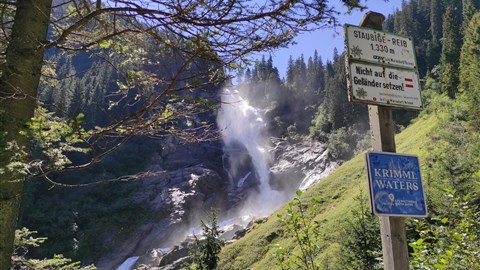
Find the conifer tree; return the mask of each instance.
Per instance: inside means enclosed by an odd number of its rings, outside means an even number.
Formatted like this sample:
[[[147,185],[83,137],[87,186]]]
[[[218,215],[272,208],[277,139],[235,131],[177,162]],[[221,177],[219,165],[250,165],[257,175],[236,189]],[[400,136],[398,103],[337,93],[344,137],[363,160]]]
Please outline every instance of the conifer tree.
[[[320,102],[319,100],[320,104],[324,97],[325,83],[325,69],[321,56],[317,56],[319,55],[315,49],[314,57],[314,61],[317,67],[316,66],[317,73],[315,79],[315,84],[319,92]]]
[[[397,13],[394,19],[394,28],[396,33],[403,35],[408,35],[408,29],[407,24],[410,18],[406,18],[406,12],[404,12],[408,7],[408,3],[404,0],[402,0],[401,7],[401,11],[397,12]]]
[[[462,27],[462,31],[465,32],[469,25],[471,19],[476,12],[477,11],[473,0],[463,0],[462,3],[462,16],[463,22]]]
[[[210,219],[209,224],[204,223],[206,222],[201,221],[201,225],[204,239],[198,239],[195,235],[195,244],[198,250],[195,251],[193,255],[193,261],[195,265],[197,270],[212,270],[216,269],[218,264],[219,258],[219,254],[223,245],[223,241],[219,239],[220,234],[224,232],[220,230],[220,229],[217,223],[217,215],[215,210],[211,210]]]
[[[443,17],[443,36],[442,40],[441,69],[441,89],[443,93],[447,93],[450,98],[455,98],[459,80],[459,64],[460,50],[462,41],[459,20],[453,6],[448,6]]]
[[[287,63],[286,80],[287,86],[289,86],[293,84],[294,78],[294,61],[292,56],[290,55]]]
[[[442,0],[430,0],[430,30],[431,36],[430,41],[428,45],[426,53],[427,63],[427,68],[430,69],[439,63],[441,52],[441,44],[440,40],[442,36],[442,20],[444,12],[444,6]]]
[[[469,110],[468,109],[470,126],[476,130],[480,130],[480,54],[480,50],[479,46],[480,42],[480,13],[476,13],[472,18],[468,27],[467,27],[465,32],[464,43],[461,50],[460,67],[460,90],[463,94]]]
[[[245,70],[245,75],[244,79],[246,82],[250,82],[252,78],[251,75],[251,71],[248,67],[246,71]]]
[[[385,20],[384,22],[383,29],[387,32],[395,32],[394,30],[395,18],[394,14],[397,14],[398,12],[398,10],[393,14],[388,15]]]
[[[326,68],[326,79],[325,83],[327,83],[329,78],[333,78],[333,77],[335,73],[333,66],[333,65],[332,61],[328,60],[327,59]]]

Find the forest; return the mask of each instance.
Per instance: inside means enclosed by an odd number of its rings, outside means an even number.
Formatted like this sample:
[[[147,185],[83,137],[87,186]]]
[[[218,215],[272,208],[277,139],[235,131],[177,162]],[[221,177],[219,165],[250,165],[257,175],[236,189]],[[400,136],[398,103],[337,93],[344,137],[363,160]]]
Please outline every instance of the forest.
[[[137,180],[147,176],[145,172],[169,137],[193,144],[218,141],[215,119],[220,103],[218,95],[222,88],[234,84],[245,93],[253,106],[264,108],[269,132],[272,136],[295,142],[310,140],[325,143],[334,157],[347,165],[370,147],[367,106],[348,102],[343,48],[334,49],[331,59],[324,59],[316,52],[304,52],[314,56],[288,59],[285,79],[281,78],[271,55],[255,61],[247,59],[249,54],[287,45],[297,33],[328,26],[326,17],[335,17],[335,12],[323,6],[329,1],[296,1],[291,9],[275,1],[259,10],[251,10],[240,1],[212,1],[208,5],[202,2],[152,1],[164,8],[158,10],[130,1],[43,1],[0,1],[4,30],[0,37],[2,55],[0,110],[0,190],[1,269],[29,269],[92,269],[103,254],[126,239],[151,213],[131,196],[142,187]],[[429,218],[407,221],[407,234],[411,269],[480,269],[479,181],[480,160],[480,0],[411,0],[402,2],[402,7],[386,17],[382,30],[412,38],[415,46],[418,70],[421,79],[424,108],[421,112],[394,110],[395,131],[425,134],[411,150],[421,157],[428,198]],[[312,264],[303,264],[293,235],[299,231],[288,231],[288,213],[301,212],[304,202],[307,206],[318,205],[305,214],[322,221],[318,216],[336,202],[320,185],[304,193],[297,193],[298,198],[264,221],[255,221],[259,231],[249,233],[258,240],[246,239],[225,247],[217,252],[218,269],[383,269],[377,219],[370,214],[362,192],[348,199],[350,204],[344,211],[351,221],[342,223],[342,231],[329,236],[304,224],[295,224],[311,229],[316,241]],[[35,42],[42,42],[42,50],[22,47],[23,38],[18,31],[41,33]],[[23,55],[22,49],[35,51],[25,63],[31,67],[14,66]],[[11,71],[28,69],[37,82],[24,79]],[[348,7],[360,9],[371,2],[343,1]],[[14,235],[6,236],[7,229],[17,229],[15,248],[11,247]],[[45,22],[44,13],[51,14],[41,30],[31,26],[37,22]],[[350,186],[339,189],[361,190],[358,185],[346,181]],[[334,225],[324,221],[323,230],[332,232]],[[47,10],[29,10],[28,5],[38,5]],[[41,238],[32,238],[32,231],[37,231]],[[288,26],[294,33],[279,31]],[[5,205],[18,207],[17,214]],[[168,164],[166,157],[161,157],[164,166]],[[277,24],[264,23],[273,19]]]

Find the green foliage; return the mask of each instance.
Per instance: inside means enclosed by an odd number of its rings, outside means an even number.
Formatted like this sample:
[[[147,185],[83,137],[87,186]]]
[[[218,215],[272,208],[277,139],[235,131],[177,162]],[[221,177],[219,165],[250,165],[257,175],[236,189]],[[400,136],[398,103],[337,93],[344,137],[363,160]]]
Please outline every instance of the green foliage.
[[[442,187],[455,188],[462,194],[471,189],[473,173],[478,167],[479,135],[468,128],[468,121],[480,120],[478,85],[478,59],[476,59],[478,22],[470,23],[472,29],[466,30],[465,47],[461,62],[465,64],[459,79],[466,85],[461,88],[465,94],[462,101],[456,103],[448,98],[447,93],[439,96],[440,89],[448,90],[455,89],[454,76],[458,69],[446,62],[458,63],[458,57],[447,61],[446,57],[453,44],[458,47],[459,41],[451,41],[450,35],[460,33],[455,27],[442,28],[442,15],[449,4],[453,10],[461,10],[457,1],[406,1],[392,19],[386,22],[394,31],[414,36],[420,74],[437,65],[440,58],[442,31],[445,35],[443,40],[445,64],[441,68],[441,76],[434,75],[426,80],[426,89],[423,93],[430,104],[423,114],[434,113],[440,115],[442,127],[432,132],[432,144],[410,151],[431,151],[426,160],[429,195],[434,213],[446,214],[449,202],[440,200]],[[299,136],[305,134],[311,122],[310,133],[316,139],[328,142],[330,148],[340,157],[347,158],[352,148],[365,145],[364,134],[368,127],[350,128],[350,124],[366,120],[364,106],[354,107],[346,101],[343,59],[337,55],[324,66],[320,58],[315,56],[307,61],[302,57],[290,60],[286,79],[283,83],[270,59],[256,62],[254,69],[245,72],[245,80],[256,82],[251,95],[269,106],[269,116],[275,120],[272,129],[279,135]],[[111,66],[103,62],[94,63],[87,61],[92,55],[82,53],[68,59],[57,58],[59,65],[49,72],[67,78],[56,82],[55,88],[43,87],[41,96],[50,108],[58,108],[56,115],[43,113],[33,123],[33,127],[39,135],[38,145],[64,147],[60,153],[53,150],[39,153],[51,161],[51,169],[61,168],[72,161],[71,153],[81,153],[87,150],[81,143],[82,137],[75,135],[82,129],[74,125],[84,122],[92,128],[92,123],[107,124],[111,115],[132,112],[143,104],[142,99],[128,104],[106,97],[119,90],[127,92],[134,89],[135,84],[143,86],[144,94],[152,94],[152,88],[142,82],[159,83],[150,77],[148,72],[139,72],[138,61],[156,54],[147,53],[137,46],[106,40],[99,44],[100,48],[116,50],[111,59],[120,61],[126,80],[119,80],[120,75],[113,71]],[[68,251],[73,255],[88,257],[88,248],[98,253],[112,243],[100,247],[96,238],[117,223],[124,224],[122,233],[134,227],[135,223],[131,217],[141,209],[137,206],[128,207],[130,200],[119,201],[130,193],[131,188],[123,186],[113,193],[108,188],[101,188],[96,192],[70,194],[66,192],[47,193],[45,187],[35,195],[27,205],[36,210],[29,214],[25,213],[23,219],[36,224],[49,231],[49,237],[59,236],[51,250],[63,250],[71,247],[73,239],[79,240],[80,249]],[[94,180],[95,176],[114,177],[128,169],[142,167],[148,155],[137,146],[129,145],[123,156],[105,160],[108,165],[102,165],[83,175],[75,174],[61,177],[67,181],[75,183]],[[29,174],[34,169],[25,166],[26,151],[11,144],[10,149],[18,154],[12,168]],[[165,63],[161,70],[171,71],[183,64],[170,61],[171,53],[162,46],[159,50],[167,56],[152,57],[153,61]],[[79,115],[79,111],[86,113],[86,119],[66,120],[58,116]],[[159,115],[163,119],[172,118],[172,111],[170,106]],[[204,81],[196,79],[185,83],[189,87],[198,87]],[[69,229],[77,223],[83,231],[81,236]],[[454,107],[448,117],[443,119],[446,108]],[[189,118],[185,118],[185,127],[196,122]],[[166,37],[169,46],[178,41]],[[131,55],[131,58],[119,59],[120,55]],[[337,196],[345,190],[335,188]],[[117,212],[114,219],[108,213],[113,211]],[[150,65],[149,69],[157,69],[160,65]],[[122,128],[119,133],[126,134],[127,130]],[[55,218],[54,226],[47,222]],[[119,79],[116,84],[110,78]],[[472,10],[463,9],[470,15]],[[201,69],[206,66],[194,64]]]
[[[411,261],[412,269],[480,269],[480,225],[478,221],[480,217],[480,210],[473,197],[467,195],[463,196],[459,195],[455,190],[445,190],[445,199],[450,206],[450,210],[449,217],[438,217],[430,218],[424,221],[417,219],[417,231],[419,238],[408,244],[413,250],[411,256]]]
[[[363,144],[362,140],[367,132],[368,125],[362,125],[357,123],[367,119],[367,111],[365,106],[349,103],[347,99],[346,79],[344,63],[344,57],[334,50],[333,61],[327,61],[326,66],[316,51],[307,61],[302,55],[296,59],[289,57],[285,80],[280,80],[277,69],[273,65],[271,57],[267,60],[256,61],[253,68],[240,73],[238,79],[241,83],[241,90],[251,102],[253,106],[260,107],[268,109],[266,115],[270,130],[274,136],[283,136],[295,141],[303,138],[308,135],[317,140],[329,143],[335,155],[344,158],[349,158],[354,153],[354,149]],[[349,140],[348,146],[339,144],[338,137],[345,133]],[[329,138],[329,133],[337,133]]]
[[[368,200],[364,195],[362,191],[359,196],[355,197],[356,207],[351,210],[352,216],[348,216],[343,226],[343,230],[338,241],[341,246],[341,261],[342,269],[363,269],[365,270],[384,269],[381,263],[382,259],[382,250],[380,238],[380,231],[378,217],[372,214],[367,204]]]
[[[83,127],[84,114],[80,114],[75,118],[70,120],[54,116],[54,113],[50,112],[43,108],[38,108],[36,115],[27,123],[27,129],[20,132],[20,136],[25,136],[32,139],[35,146],[34,156],[35,160],[27,159],[28,155],[25,149],[20,149],[15,141],[7,142],[5,150],[11,152],[11,158],[10,162],[5,169],[18,173],[24,176],[33,176],[43,174],[52,171],[58,171],[62,170],[68,165],[73,164],[68,155],[76,153],[87,154],[91,149],[86,143],[87,139],[90,135],[92,131],[86,131]]]
[[[480,259],[478,251],[480,250],[480,235],[478,199],[479,190],[477,182],[480,168],[480,159],[478,155],[480,148],[480,134],[473,121],[478,121],[477,116],[476,92],[478,82],[475,78],[477,73],[476,53],[477,41],[475,32],[478,31],[478,14],[472,18],[470,26],[466,31],[465,41],[462,51],[462,63],[460,79],[461,96],[453,101],[446,97],[446,93],[439,95],[435,92],[436,84],[432,78],[427,79],[427,94],[430,98],[427,112],[436,114],[440,121],[439,125],[430,136],[432,142],[427,148],[428,154],[425,160],[425,170],[424,175],[427,181],[428,204],[432,218],[416,221],[417,238],[409,244],[413,251],[411,260],[413,269],[476,269],[480,267]]]
[[[22,228],[21,230],[17,230],[15,234],[15,252],[12,258],[13,264],[11,269],[14,270],[81,270],[94,270],[97,268],[93,265],[82,267],[79,262],[73,262],[71,259],[67,258],[60,254],[56,254],[50,259],[29,259],[24,256],[28,253],[28,247],[38,247],[45,242],[47,238],[41,237],[35,238],[31,235],[38,233],[35,231],[31,231],[26,228]]]
[[[450,211],[449,204],[443,198],[443,191],[445,188],[450,189],[454,189],[464,195],[475,188],[475,178],[474,173],[480,169],[480,160],[478,156],[480,149],[479,133],[468,131],[468,120],[469,110],[465,103],[460,100],[450,101],[440,96],[431,105],[438,108],[438,116],[440,120],[440,125],[430,135],[431,143],[427,146],[428,154],[424,161],[427,168],[423,174],[427,180],[427,185],[429,197],[429,204],[431,209],[441,215],[445,215]]]
[[[443,17],[443,33],[442,42],[441,67],[442,67],[441,74],[441,88],[443,93],[448,93],[449,98],[456,98],[457,90],[459,79],[459,66],[460,50],[462,41],[459,18],[453,6],[448,6]]]
[[[422,77],[426,74],[428,69],[438,64],[440,47],[439,40],[439,29],[441,35],[441,21],[443,13],[443,0],[437,0],[417,1],[402,1],[402,7],[393,14],[387,17],[385,24],[386,31],[394,32],[403,35],[412,37],[417,57],[417,65],[419,72]]]
[[[81,113],[74,118],[69,120],[63,118],[55,117],[53,112],[48,112],[43,108],[38,108],[36,112],[37,115],[30,120],[28,128],[28,134],[24,134],[34,140],[36,145],[40,150],[45,158],[42,162],[47,162],[50,166],[45,169],[57,170],[61,170],[65,165],[69,165],[71,162],[67,155],[73,153],[88,153],[91,149],[87,147],[85,143],[92,132],[87,131],[83,128],[84,120],[84,115]]]
[[[297,196],[293,200],[288,203],[287,214],[283,215],[279,214],[277,215],[281,222],[285,233],[293,237],[299,251],[291,251],[284,249],[281,245],[277,244],[273,255],[282,269],[302,269],[315,270],[320,269],[320,266],[316,260],[316,256],[320,252],[321,248],[320,242],[322,241],[321,226],[320,222],[315,219],[317,200],[316,198],[311,199],[310,204],[302,202],[301,197],[303,192],[299,190],[296,192]]]
[[[440,0],[431,0],[429,4],[430,4],[430,14],[429,18],[430,22],[431,42],[427,44],[425,55],[427,64],[427,68],[430,69],[434,68],[438,63],[440,58],[441,52],[441,48],[442,26],[442,21],[445,7],[444,6],[444,1]]]
[[[345,160],[350,159],[353,155],[364,151],[370,147],[371,141],[370,135],[364,131],[364,127],[360,124],[353,124],[348,127],[343,127],[332,131],[326,135],[327,139],[327,148],[331,151],[332,155],[338,159]]]
[[[217,222],[217,216],[215,210],[212,209],[210,215],[209,224],[204,223],[206,222],[201,221],[201,225],[203,233],[203,239],[198,239],[195,235],[195,247],[192,255],[193,265],[194,269],[199,270],[212,270],[216,269],[218,264],[219,258],[219,254],[221,250],[223,245],[223,241],[218,238],[222,232],[219,228]]]
[[[328,134],[328,147],[333,154],[338,158],[343,158],[348,157],[351,152],[352,152],[350,146],[347,142],[348,142],[347,137],[347,131],[345,127],[342,127],[342,128],[335,130]]]
[[[15,235],[15,245],[17,249],[22,248],[26,248],[29,246],[36,247],[40,246],[40,244],[44,243],[47,238],[43,237],[33,238],[32,235],[38,233],[37,231],[31,231],[24,227],[22,229],[16,230]]]
[[[420,155],[430,215],[434,217],[417,222],[418,230],[416,234],[409,223],[408,234],[412,257],[412,269],[478,269],[479,234],[478,227],[478,196],[480,188],[475,183],[478,179],[476,173],[480,168],[480,134],[471,121],[479,121],[479,85],[478,33],[480,24],[476,15],[470,18],[469,28],[461,29],[469,18],[461,15],[462,1],[431,0],[427,1],[403,1],[402,10],[398,11],[386,22],[388,30],[411,35],[414,40],[420,75],[428,74],[423,81],[422,92],[426,108],[415,121],[413,125],[397,136],[397,151]],[[344,64],[328,62],[325,68],[326,77],[325,98],[320,104],[309,131],[312,137],[329,143],[331,148],[339,152],[344,151],[352,140],[348,128],[349,124],[361,119],[347,119],[362,113],[350,113],[343,99],[341,72]],[[329,243],[314,259],[320,261],[330,258],[338,269],[373,269],[380,267],[379,256],[379,243],[364,245],[366,235],[375,235],[375,217],[364,223],[368,218],[359,211],[346,227],[352,229],[347,233],[338,235],[339,239],[347,239],[347,245],[338,248],[335,243]],[[345,216],[352,206],[351,198],[357,188],[347,181],[353,178],[363,182],[360,164],[354,171],[349,162],[306,193],[315,196],[322,192],[331,194],[332,198],[340,197],[340,201],[327,198],[321,212],[316,214],[314,219],[328,219],[325,231],[334,232],[338,226],[338,221],[331,216]],[[298,257],[301,250],[292,248],[295,234],[286,232],[282,225],[283,232],[276,239],[278,246],[274,253],[281,268],[285,269],[297,267],[293,250]],[[234,257],[248,262],[243,265],[237,264],[235,269],[265,269],[272,266],[268,258],[246,260],[242,252]],[[240,248],[248,242],[246,249],[252,249],[253,238],[224,249],[240,252]],[[293,81],[295,61],[290,58],[286,81]],[[463,29],[466,34],[462,54],[463,67],[458,68]],[[266,236],[279,231],[270,220],[271,229],[259,228]],[[413,115],[397,115],[407,124]],[[464,5],[463,13],[472,15],[471,6]],[[445,199],[445,190],[457,190],[455,194],[449,193],[449,199]],[[252,232],[253,237],[258,237],[258,232]],[[464,1],[464,3],[474,2],[478,6],[478,1]],[[457,88],[464,93],[458,96]],[[337,257],[345,256],[345,261]],[[361,234],[362,230],[371,232]],[[458,88],[458,79],[462,83]],[[286,209],[293,207],[289,204]],[[334,210],[328,211],[329,206]]]
[[[462,27],[462,31],[465,32],[467,28],[468,28],[472,18],[477,11],[477,7],[476,7],[474,2],[477,2],[477,6],[478,4],[479,6],[478,1],[470,0],[462,0],[462,16],[463,22]]]
[[[421,114],[424,115],[441,112],[440,108],[451,107],[452,101],[447,94],[441,94],[440,84],[438,80],[434,78],[431,73],[431,75],[425,78],[425,83],[422,87],[422,100],[423,98],[425,108],[422,110]]]
[[[322,105],[320,105],[317,110],[316,117],[312,120],[312,124],[309,131],[310,131],[310,136],[315,139],[322,141],[327,141],[328,139],[328,134],[330,131],[331,125],[328,120],[325,107]]]
[[[479,107],[480,97],[480,51],[478,47],[480,40],[480,12],[475,14],[471,20],[469,27],[465,31],[464,44],[461,50],[460,67],[460,90],[463,94],[464,102],[467,104],[469,112],[469,125],[476,131],[480,130],[480,111]]]

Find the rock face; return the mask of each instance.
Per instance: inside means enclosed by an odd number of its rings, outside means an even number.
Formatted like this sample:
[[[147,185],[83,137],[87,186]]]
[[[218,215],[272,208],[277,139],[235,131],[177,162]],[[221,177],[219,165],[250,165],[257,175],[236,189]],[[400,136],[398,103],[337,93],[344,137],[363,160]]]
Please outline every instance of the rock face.
[[[133,269],[177,269],[188,257],[188,248],[179,244],[196,228],[195,234],[201,234],[198,225],[200,220],[212,207],[217,209],[220,217],[230,209],[238,206],[259,183],[250,157],[241,146],[231,148],[224,153],[220,142],[199,143],[194,145],[182,145],[171,138],[164,141],[150,169],[157,175],[141,180],[142,188],[134,196],[136,201],[151,210],[151,218],[143,223],[131,236],[97,264],[99,269],[114,269],[129,257],[140,256]],[[322,143],[309,142],[290,143],[286,140],[272,139],[270,175],[270,186],[279,191],[292,196],[299,187],[303,189],[321,180],[338,166]],[[239,226],[233,221],[230,225],[233,229],[227,233],[224,240],[239,239],[245,232],[245,226]],[[167,254],[161,251],[167,248],[171,251]],[[241,164],[233,169],[231,164]],[[174,249],[169,248],[176,245]],[[228,174],[225,168],[229,169]]]
[[[273,147],[271,151],[274,157],[274,162],[271,167],[270,182],[271,186],[281,190],[286,190],[294,192],[299,188],[303,190],[318,182],[336,169],[339,165],[332,157],[326,146],[322,143],[314,141],[304,141],[296,143],[290,143],[286,140],[276,139],[272,139]]]
[[[150,219],[144,222],[129,238],[103,258],[97,263],[98,269],[116,269],[125,259],[134,255],[151,254],[155,249],[170,246],[184,239],[189,230],[191,224],[196,224],[200,215],[212,208],[223,210],[228,206],[227,194],[228,178],[222,166],[222,150],[220,142],[209,142],[185,145],[179,143],[171,137],[163,142],[150,168],[155,175],[141,180],[141,189],[133,196],[136,202],[148,208],[151,212]],[[154,256],[142,256],[136,263],[156,263],[155,261],[148,261],[150,257],[157,258],[158,254]]]

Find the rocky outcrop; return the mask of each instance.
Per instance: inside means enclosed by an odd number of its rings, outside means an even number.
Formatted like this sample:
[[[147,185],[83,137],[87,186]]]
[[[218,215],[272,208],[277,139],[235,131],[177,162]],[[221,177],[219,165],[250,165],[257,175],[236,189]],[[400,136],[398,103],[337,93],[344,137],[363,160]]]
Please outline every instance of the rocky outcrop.
[[[192,250],[197,249],[195,237],[190,237],[178,245],[175,246],[167,252],[160,252],[157,250],[153,250],[147,254],[143,255],[137,262],[133,268],[137,270],[178,270],[185,269],[184,265],[192,262],[192,256],[191,258]],[[247,223],[243,222],[240,219],[232,220],[232,222],[239,221],[244,225],[230,224],[219,229],[223,232],[218,238],[224,243],[227,244],[240,238],[238,236],[243,236],[248,229],[252,226],[253,220]],[[205,239],[199,239],[200,242]]]
[[[293,192],[299,188],[303,190],[318,182],[329,174],[339,166],[338,162],[334,160],[325,144],[314,141],[303,141],[291,144],[288,140],[277,139],[272,139],[273,146],[270,150],[274,158],[273,166],[271,166],[270,185],[280,190],[285,190]]]

